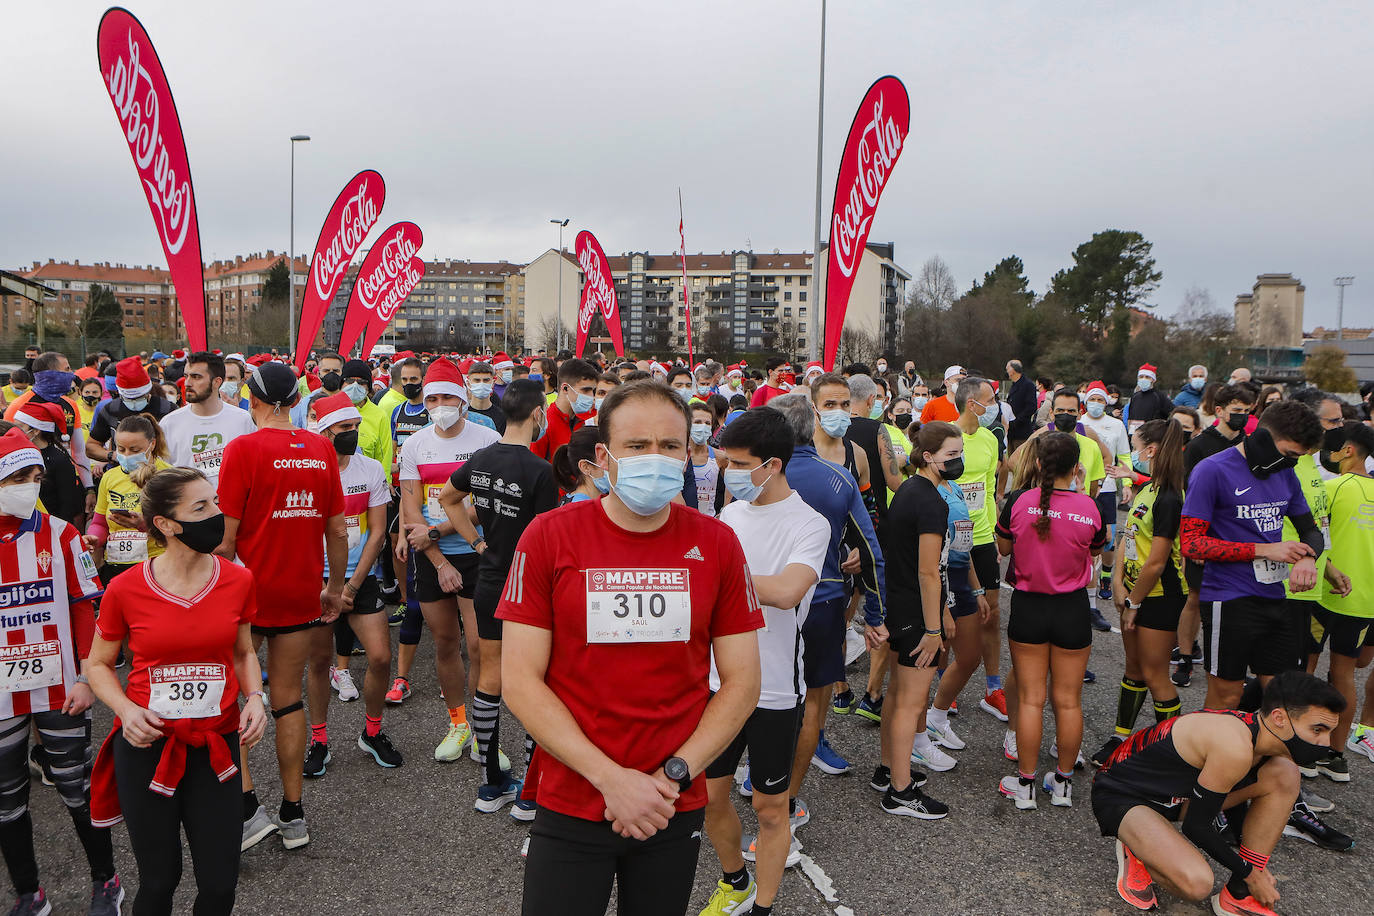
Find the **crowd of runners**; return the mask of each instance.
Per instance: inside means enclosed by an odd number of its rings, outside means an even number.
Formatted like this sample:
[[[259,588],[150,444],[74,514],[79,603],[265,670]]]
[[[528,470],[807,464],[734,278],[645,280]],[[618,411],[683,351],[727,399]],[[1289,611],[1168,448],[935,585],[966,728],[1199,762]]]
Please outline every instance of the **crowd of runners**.
[[[180,351],[83,360],[32,348],[0,390],[0,846],[17,898],[11,916],[52,912],[40,880],[28,801],[33,781],[56,786],[91,867],[91,914],[117,914],[125,898],[117,867],[137,869],[136,913],[171,913],[186,841],[192,855],[196,914],[233,910],[241,852],[275,835],[288,851],[312,842],[304,790],[348,747],[393,771],[416,753],[481,768],[474,809],[526,823],[511,848],[525,858],[524,913],[603,914],[614,888],[621,914],[686,913],[704,836],[722,871],[702,916],[784,913],[779,883],[800,857],[799,832],[825,829],[802,798],[811,774],[869,773],[876,811],[924,821],[968,815],[939,800],[962,754],[1003,754],[1007,775],[985,790],[1015,812],[1088,803],[1117,865],[1116,893],[1137,910],[1158,907],[1157,889],[1230,916],[1272,914],[1281,896],[1268,864],[1285,836],[1340,853],[1355,845],[1313,780],[1351,781],[1351,757],[1374,759],[1374,678],[1357,686],[1374,655],[1374,433],[1368,406],[1308,387],[1261,387],[1243,367],[1221,380],[1195,365],[1173,395],[1146,363],[1129,391],[1096,380],[1031,378],[1018,360],[977,372],[950,365],[938,382],[885,358],[844,367],[702,363],[410,353],[369,361],[316,351],[299,375],[284,357]],[[1113,737],[1085,749],[1082,686],[1101,677],[1120,682]],[[383,720],[408,704],[433,717],[433,747],[396,747]],[[879,724],[867,746],[837,748],[826,738],[827,717],[851,715]],[[974,748],[957,734],[960,713],[1005,722],[1002,747]],[[417,647],[428,629],[441,703],[411,690]],[[1094,631],[1124,642],[1124,671],[1090,670]],[[362,700],[366,723],[357,735],[329,731],[330,703]],[[110,830],[123,822],[135,861],[116,864]],[[113,731],[92,736],[94,703],[114,713]],[[846,664],[868,652],[867,683],[847,683]],[[738,805],[752,806],[759,830],[745,835]],[[502,734],[503,702],[523,732]]]

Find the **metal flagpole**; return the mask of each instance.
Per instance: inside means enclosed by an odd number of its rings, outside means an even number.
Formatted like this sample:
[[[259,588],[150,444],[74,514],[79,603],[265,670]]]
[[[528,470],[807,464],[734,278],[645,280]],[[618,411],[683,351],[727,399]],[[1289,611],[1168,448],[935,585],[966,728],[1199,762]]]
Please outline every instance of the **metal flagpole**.
[[[826,0],[822,0],[818,101],[818,112],[813,253],[813,266],[811,278],[812,289],[811,293],[814,333],[807,336],[810,341],[808,352],[812,361],[819,359],[825,331],[824,325],[825,321],[824,304],[819,283],[820,270],[819,249],[821,238],[824,89],[825,57]]]

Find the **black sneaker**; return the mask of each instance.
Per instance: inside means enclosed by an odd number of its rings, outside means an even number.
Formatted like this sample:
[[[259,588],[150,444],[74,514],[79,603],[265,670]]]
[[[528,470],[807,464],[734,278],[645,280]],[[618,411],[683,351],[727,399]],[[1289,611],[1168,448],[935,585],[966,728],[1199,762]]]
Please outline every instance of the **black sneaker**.
[[[1100,632],[1108,632],[1112,629],[1111,625],[1094,604],[1090,609],[1092,628]]]
[[[406,612],[404,605],[400,605],[388,616],[388,625],[391,627],[398,627],[403,623]]]
[[[36,743],[30,748],[29,761],[29,766],[31,774],[39,778],[43,785],[51,787],[55,785],[52,780],[49,763],[45,748],[41,745]]]
[[[1090,685],[1096,683],[1097,677],[1091,670],[1085,670],[1083,678],[1083,683],[1086,685]]]
[[[929,820],[943,819],[949,812],[948,806],[926,795],[913,783],[901,792],[895,792],[889,787],[881,802],[882,810],[896,816],[906,816]]]
[[[332,760],[328,744],[312,741],[308,747],[303,770],[303,776],[310,778],[318,778],[325,776],[327,764]]]
[[[1318,772],[1325,775],[1336,782],[1349,782],[1351,778],[1347,760],[1340,751],[1332,750],[1314,764]]]
[[[1311,809],[1306,803],[1299,801],[1295,805],[1287,824],[1282,831],[1284,836],[1295,837],[1333,851],[1347,851],[1353,848],[1355,842],[1352,837],[1325,824]]]
[[[1092,765],[1097,768],[1104,766],[1115,751],[1125,740],[1119,735],[1112,735],[1091,758]]]
[[[1192,667],[1191,662],[1185,661],[1179,663],[1171,675],[1171,681],[1176,687],[1185,688],[1191,686],[1191,679]]]
[[[376,736],[368,736],[365,731],[358,739],[357,746],[372,756],[379,766],[389,768],[400,767],[403,763],[403,757],[394,747],[389,738],[383,733],[379,731]]]
[[[870,787],[879,792],[887,792],[891,785],[890,770],[886,765],[880,765],[875,768],[874,773],[870,781]],[[919,788],[923,787],[929,779],[924,772],[913,768],[911,772],[912,784]]]
[[[1182,655],[1180,647],[1176,646],[1171,650],[1170,663],[1171,666],[1176,666],[1180,664],[1182,660]]]

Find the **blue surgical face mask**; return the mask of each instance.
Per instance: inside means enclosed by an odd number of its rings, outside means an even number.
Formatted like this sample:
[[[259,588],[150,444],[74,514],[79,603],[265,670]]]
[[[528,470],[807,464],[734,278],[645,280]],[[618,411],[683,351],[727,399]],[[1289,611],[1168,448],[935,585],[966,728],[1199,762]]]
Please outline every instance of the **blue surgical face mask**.
[[[704,444],[709,440],[712,431],[710,424],[704,423],[692,423],[690,435],[693,442],[697,444]]]
[[[500,375],[502,383],[507,385],[511,383],[513,376],[513,370],[501,370]]]
[[[674,388],[675,393],[685,402],[689,403],[693,395],[692,389],[688,388]]]
[[[590,394],[572,392],[573,396],[572,401],[572,407],[575,414],[584,414],[589,412],[594,408],[595,400],[594,396]]]
[[[1149,459],[1142,458],[1138,450],[1133,450],[1130,457],[1132,467],[1139,473],[1148,475],[1150,472],[1150,463]]]
[[[851,419],[849,413],[842,409],[834,409],[819,412],[821,428],[829,435],[835,438],[842,438],[849,428]]]
[[[920,395],[912,397],[913,413],[917,413],[923,410],[929,400],[927,396],[918,396]]]
[[[1101,418],[1105,413],[1106,409],[1106,405],[1101,402],[1088,401],[1086,405],[1086,411],[1089,416],[1093,418]]]
[[[774,475],[770,474],[762,483],[755,484],[752,479],[752,472],[763,466],[762,464],[753,469],[745,469],[727,468],[722,473],[722,478],[725,486],[734,499],[745,502],[753,502],[761,493],[768,481]]]
[[[532,381],[538,382],[542,382],[543,378],[542,373],[530,372],[527,377]]]
[[[881,418],[885,405],[883,400],[879,399],[875,399],[869,415],[871,419],[877,419]]]
[[[147,453],[139,453],[137,454],[117,454],[116,459],[119,466],[126,474],[143,465],[148,462],[148,457]]]
[[[1196,391],[1201,391],[1206,385],[1206,377],[1191,377],[1189,383],[1191,388]]]
[[[123,402],[129,410],[136,412],[141,411],[146,408],[149,403],[149,398],[145,396],[137,399],[122,398]]]
[[[614,455],[610,456],[617,468],[617,478],[610,484],[615,493],[630,510],[641,516],[653,516],[667,506],[675,495],[682,491],[684,462],[670,456],[658,454],[646,454],[617,459]]]
[[[593,401],[593,405],[595,410],[600,411],[603,403],[604,403],[605,397],[595,397]]]
[[[468,385],[469,392],[474,398],[481,399],[486,399],[492,394],[493,386],[491,383],[473,383]]]
[[[1138,379],[1138,390],[1142,391],[1142,392],[1151,390],[1155,381],[1147,377],[1142,377]]]
[[[701,395],[703,398],[710,395],[711,391],[711,386],[708,384],[698,384],[696,387],[697,394]]]
[[[983,412],[978,418],[979,425],[984,428],[990,428],[997,422],[998,414],[993,405],[986,405]]]
[[[592,478],[594,486],[601,494],[606,495],[610,493],[609,475],[603,472],[601,476]]]
[[[355,381],[351,381],[343,386],[344,391],[355,404],[359,403],[367,397],[367,388],[362,384]]]

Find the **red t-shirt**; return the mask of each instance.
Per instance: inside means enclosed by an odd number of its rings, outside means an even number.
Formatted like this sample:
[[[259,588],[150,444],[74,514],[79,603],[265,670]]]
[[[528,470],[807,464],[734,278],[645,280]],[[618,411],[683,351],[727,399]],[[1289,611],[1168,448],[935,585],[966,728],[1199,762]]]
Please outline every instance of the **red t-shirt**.
[[[565,415],[555,402],[547,406],[546,411],[547,430],[541,438],[531,443],[531,452],[551,462],[554,453],[560,446],[568,444],[573,431],[581,427],[587,418],[595,415],[594,411],[584,416],[575,415],[569,416]]]
[[[788,390],[765,384],[756,389],[750,404],[751,408],[762,406],[772,399],[788,393]]]
[[[333,444],[310,431],[267,428],[235,438],[225,447],[218,485],[221,508],[227,516],[240,520],[236,542],[238,558],[253,572],[258,587],[256,624],[265,627],[292,626],[310,622],[321,616],[320,585],[324,568],[323,541],[327,518],[343,513],[342,485]]]
[[[137,705],[150,709],[151,684],[159,685],[160,704],[185,704],[185,711],[195,713],[197,704],[207,703],[202,684],[209,690],[221,690],[216,710],[208,715],[184,715],[180,718],[208,718],[236,707],[239,686],[232,662],[240,624],[253,622],[256,606],[256,593],[253,572],[215,556],[215,572],[200,593],[187,600],[161,589],[153,574],[154,564],[165,560],[144,562],[112,581],[104,594],[96,627],[101,638],[113,642],[128,638],[132,659],[126,694]]]
[[[929,400],[922,410],[920,420],[922,424],[938,421],[954,423],[958,418],[959,412],[955,405],[944,395]]]
[[[712,638],[760,629],[764,624],[742,549],[732,529],[717,520],[675,503],[665,526],[649,533],[629,532],[610,522],[598,500],[581,501],[536,517],[519,541],[497,613],[498,618],[553,631],[545,682],[562,701],[589,740],[619,765],[651,774],[673,755],[696,729],[709,698],[708,679]],[[538,771],[537,804],[563,814],[599,822],[604,819],[605,799],[586,779],[550,754],[542,754]],[[705,781],[699,776],[675,804],[678,811],[697,810],[706,804]],[[621,642],[640,625],[654,627],[666,641]]]

